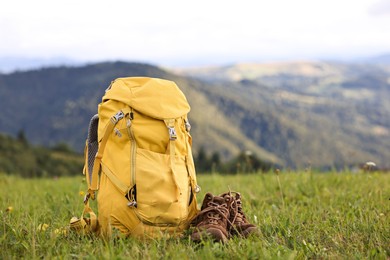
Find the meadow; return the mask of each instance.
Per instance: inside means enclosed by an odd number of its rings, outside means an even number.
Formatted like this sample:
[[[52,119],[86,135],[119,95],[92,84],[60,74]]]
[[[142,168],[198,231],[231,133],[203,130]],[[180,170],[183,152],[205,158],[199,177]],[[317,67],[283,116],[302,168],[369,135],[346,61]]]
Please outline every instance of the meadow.
[[[54,178],[26,179],[0,173],[0,259],[153,259],[305,259],[309,258],[342,259],[390,259],[390,174],[382,173],[367,173],[335,172],[321,173],[303,172],[290,172],[228,175],[210,174],[206,175],[198,174],[198,181],[202,188],[197,197],[200,205],[206,192],[218,194],[228,190],[239,191],[243,197],[243,207],[248,219],[259,227],[260,235],[246,239],[234,237],[225,244],[215,243],[207,240],[195,245],[189,238],[190,230],[183,238],[140,241],[131,238],[107,241],[94,237],[83,236],[65,231],[72,216],[80,216],[83,207],[82,200],[86,187],[83,176]]]

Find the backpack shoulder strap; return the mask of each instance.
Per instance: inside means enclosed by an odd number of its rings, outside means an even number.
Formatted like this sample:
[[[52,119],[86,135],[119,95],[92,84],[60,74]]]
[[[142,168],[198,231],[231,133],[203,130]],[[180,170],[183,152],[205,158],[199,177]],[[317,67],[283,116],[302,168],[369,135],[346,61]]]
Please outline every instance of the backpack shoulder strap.
[[[101,161],[104,153],[105,147],[110,135],[113,131],[115,127],[119,120],[121,120],[126,114],[130,113],[130,109],[131,108],[127,107],[123,109],[122,109],[112,116],[109,121],[105,127],[104,133],[102,138],[99,144],[98,150],[95,157],[93,164],[92,172],[90,176],[90,178],[88,182],[88,192],[87,196],[93,198],[91,199],[95,199],[95,193],[98,189],[98,176],[100,171],[101,165]]]

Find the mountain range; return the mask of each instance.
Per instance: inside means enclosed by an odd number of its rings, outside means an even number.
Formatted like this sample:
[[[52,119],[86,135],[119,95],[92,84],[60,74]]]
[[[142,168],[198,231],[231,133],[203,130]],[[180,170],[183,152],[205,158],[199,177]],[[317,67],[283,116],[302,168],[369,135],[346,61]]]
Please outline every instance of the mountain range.
[[[241,152],[248,151],[267,161],[283,167],[343,167],[374,160],[379,167],[390,167],[390,67],[386,64],[301,61],[257,64],[235,64],[228,66],[179,69],[169,69],[141,63],[117,62],[105,62],[79,66],[62,66],[0,74],[0,101],[2,105],[0,116],[0,132],[15,135],[22,130],[32,143],[50,146],[64,142],[81,153],[84,146],[89,120],[97,111],[97,107],[105,90],[112,80],[119,77],[136,76],[145,76],[169,79],[175,81],[185,94],[191,106],[189,117],[191,122],[195,153],[202,148],[210,153],[218,152],[223,159],[229,159]]]

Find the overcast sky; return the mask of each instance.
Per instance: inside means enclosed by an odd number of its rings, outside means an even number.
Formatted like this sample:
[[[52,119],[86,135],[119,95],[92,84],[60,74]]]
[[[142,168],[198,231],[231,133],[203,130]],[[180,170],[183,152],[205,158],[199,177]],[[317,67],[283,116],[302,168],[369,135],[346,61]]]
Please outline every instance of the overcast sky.
[[[140,0],[136,1],[128,0],[68,0],[64,1],[42,0],[1,0],[0,19],[0,58],[5,57],[53,58],[62,57],[82,61],[123,60],[148,62],[161,65],[194,65],[219,64],[243,61],[264,61],[286,59],[309,59],[322,58],[343,59],[357,57],[373,56],[390,52],[390,0],[241,0],[237,1],[221,0]]]

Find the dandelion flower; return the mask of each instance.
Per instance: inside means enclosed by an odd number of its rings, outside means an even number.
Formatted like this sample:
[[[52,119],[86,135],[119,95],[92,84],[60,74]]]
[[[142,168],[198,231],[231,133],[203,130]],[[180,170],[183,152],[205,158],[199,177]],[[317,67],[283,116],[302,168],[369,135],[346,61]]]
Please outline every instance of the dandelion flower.
[[[13,211],[13,207],[12,206],[8,206],[10,207],[7,207],[6,212],[12,212]]]
[[[79,191],[79,195],[82,196],[86,195],[85,194],[85,192],[83,191]]]

